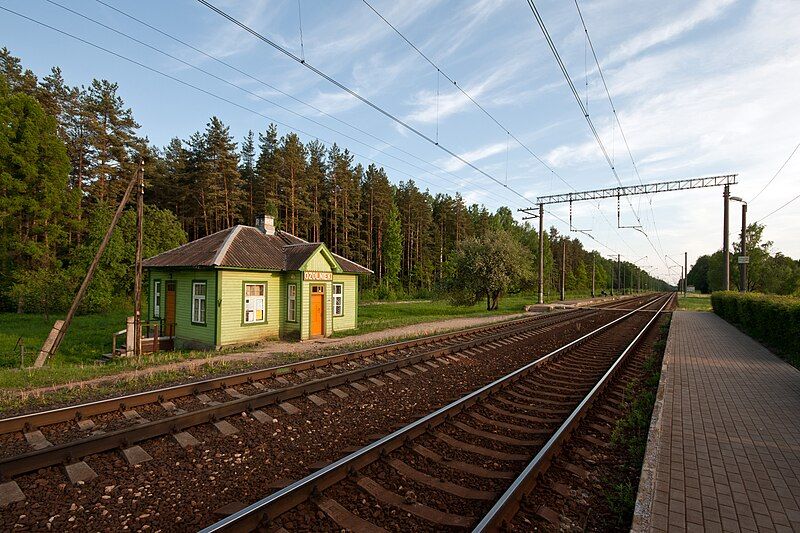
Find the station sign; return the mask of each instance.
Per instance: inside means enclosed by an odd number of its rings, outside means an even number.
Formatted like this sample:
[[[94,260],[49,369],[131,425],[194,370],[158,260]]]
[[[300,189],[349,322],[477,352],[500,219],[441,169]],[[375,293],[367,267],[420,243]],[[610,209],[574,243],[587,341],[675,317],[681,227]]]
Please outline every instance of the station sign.
[[[738,263],[741,264],[749,264],[749,256],[738,256]]]
[[[332,281],[332,272],[308,271],[304,271],[303,276],[304,281]]]

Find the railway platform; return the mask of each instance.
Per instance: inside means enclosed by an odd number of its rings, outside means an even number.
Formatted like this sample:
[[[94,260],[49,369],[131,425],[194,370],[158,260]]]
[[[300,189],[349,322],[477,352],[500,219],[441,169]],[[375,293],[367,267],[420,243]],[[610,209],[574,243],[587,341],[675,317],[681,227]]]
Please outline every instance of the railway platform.
[[[800,531],[800,372],[771,353],[755,341],[712,313],[676,311],[673,315],[640,485],[632,531]]]

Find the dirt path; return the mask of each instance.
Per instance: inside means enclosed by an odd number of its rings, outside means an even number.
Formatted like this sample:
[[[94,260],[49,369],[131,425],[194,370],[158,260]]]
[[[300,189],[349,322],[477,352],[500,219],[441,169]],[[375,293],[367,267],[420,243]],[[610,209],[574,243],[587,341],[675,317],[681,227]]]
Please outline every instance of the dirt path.
[[[322,351],[328,352],[338,347],[342,353],[354,347],[408,338],[425,336],[450,331],[469,328],[525,316],[530,313],[518,313],[497,316],[456,318],[410,325],[340,338],[327,338],[300,342],[270,341],[252,351],[226,354],[195,359],[160,365],[156,365],[139,370],[127,371],[83,381],[25,390],[24,394],[35,395],[73,388],[89,388],[117,381],[126,381],[168,371],[191,370],[213,363],[234,362],[263,362],[266,366],[275,361],[277,355],[300,354],[302,359],[312,358]]]

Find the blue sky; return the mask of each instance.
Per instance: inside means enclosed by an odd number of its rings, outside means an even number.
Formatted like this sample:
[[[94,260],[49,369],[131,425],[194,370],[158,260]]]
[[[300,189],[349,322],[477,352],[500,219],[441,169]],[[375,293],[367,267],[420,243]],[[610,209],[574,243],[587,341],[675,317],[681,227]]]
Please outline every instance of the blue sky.
[[[561,177],[555,176],[440,76],[437,99],[437,72],[359,0],[300,1],[305,59],[428,135],[471,162],[535,203],[536,196],[570,191],[561,178],[578,190],[616,186],[616,182],[524,0],[434,1],[371,1],[372,5]],[[238,73],[109,9],[94,0],[57,1],[210,72],[246,92],[142,46],[42,0],[2,0],[1,5],[74,34],[255,111],[247,111],[10,14],[0,16],[0,41],[40,76],[59,64],[69,84],[86,84],[96,77],[119,82],[121,94],[150,140],[159,145],[202,129],[210,116],[220,116],[239,140],[250,130],[265,131],[269,117],[305,134],[349,148],[360,162],[384,164],[394,182],[412,178],[432,192],[461,192],[469,202],[526,208],[525,200],[409,132],[194,1],[104,1],[246,72]],[[643,182],[738,172],[740,182],[731,192],[750,200],[767,183],[800,140],[800,3],[795,0],[744,1],[738,0],[653,1],[583,0],[580,5]],[[637,260],[662,277],[676,280],[678,271],[668,272],[663,255],[696,257],[721,247],[721,188],[631,198],[632,208],[623,200],[622,225],[635,225],[637,214],[649,238],[631,229],[616,229],[616,201],[574,204],[575,227],[590,229],[596,241],[576,233],[588,248]],[[611,156],[624,185],[638,183],[590,55],[586,61],[584,36],[574,3],[542,0],[536,3]],[[301,51],[297,0],[237,2],[217,0],[215,4],[298,55]],[[749,209],[753,221],[800,193],[800,154],[796,156]],[[800,201],[767,219],[766,237],[788,256],[800,257]],[[367,135],[287,97],[251,76],[362,129]],[[732,203],[731,239],[738,238],[739,206]],[[547,214],[546,222],[567,233],[570,226]],[[552,206],[552,214],[568,219],[568,206]],[[293,110],[299,117],[265,100]]]

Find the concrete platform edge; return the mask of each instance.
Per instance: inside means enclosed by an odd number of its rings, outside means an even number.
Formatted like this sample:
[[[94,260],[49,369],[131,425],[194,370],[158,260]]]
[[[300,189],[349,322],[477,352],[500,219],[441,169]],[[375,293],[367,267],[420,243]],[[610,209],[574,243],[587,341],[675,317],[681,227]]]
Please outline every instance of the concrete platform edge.
[[[667,371],[672,359],[671,348],[674,331],[671,324],[663,357],[659,383],[649,429],[646,450],[638,487],[633,519],[630,532],[635,533],[642,533],[650,530],[652,518],[652,508],[655,492],[655,476],[661,442],[663,403],[667,384],[670,377]]]

